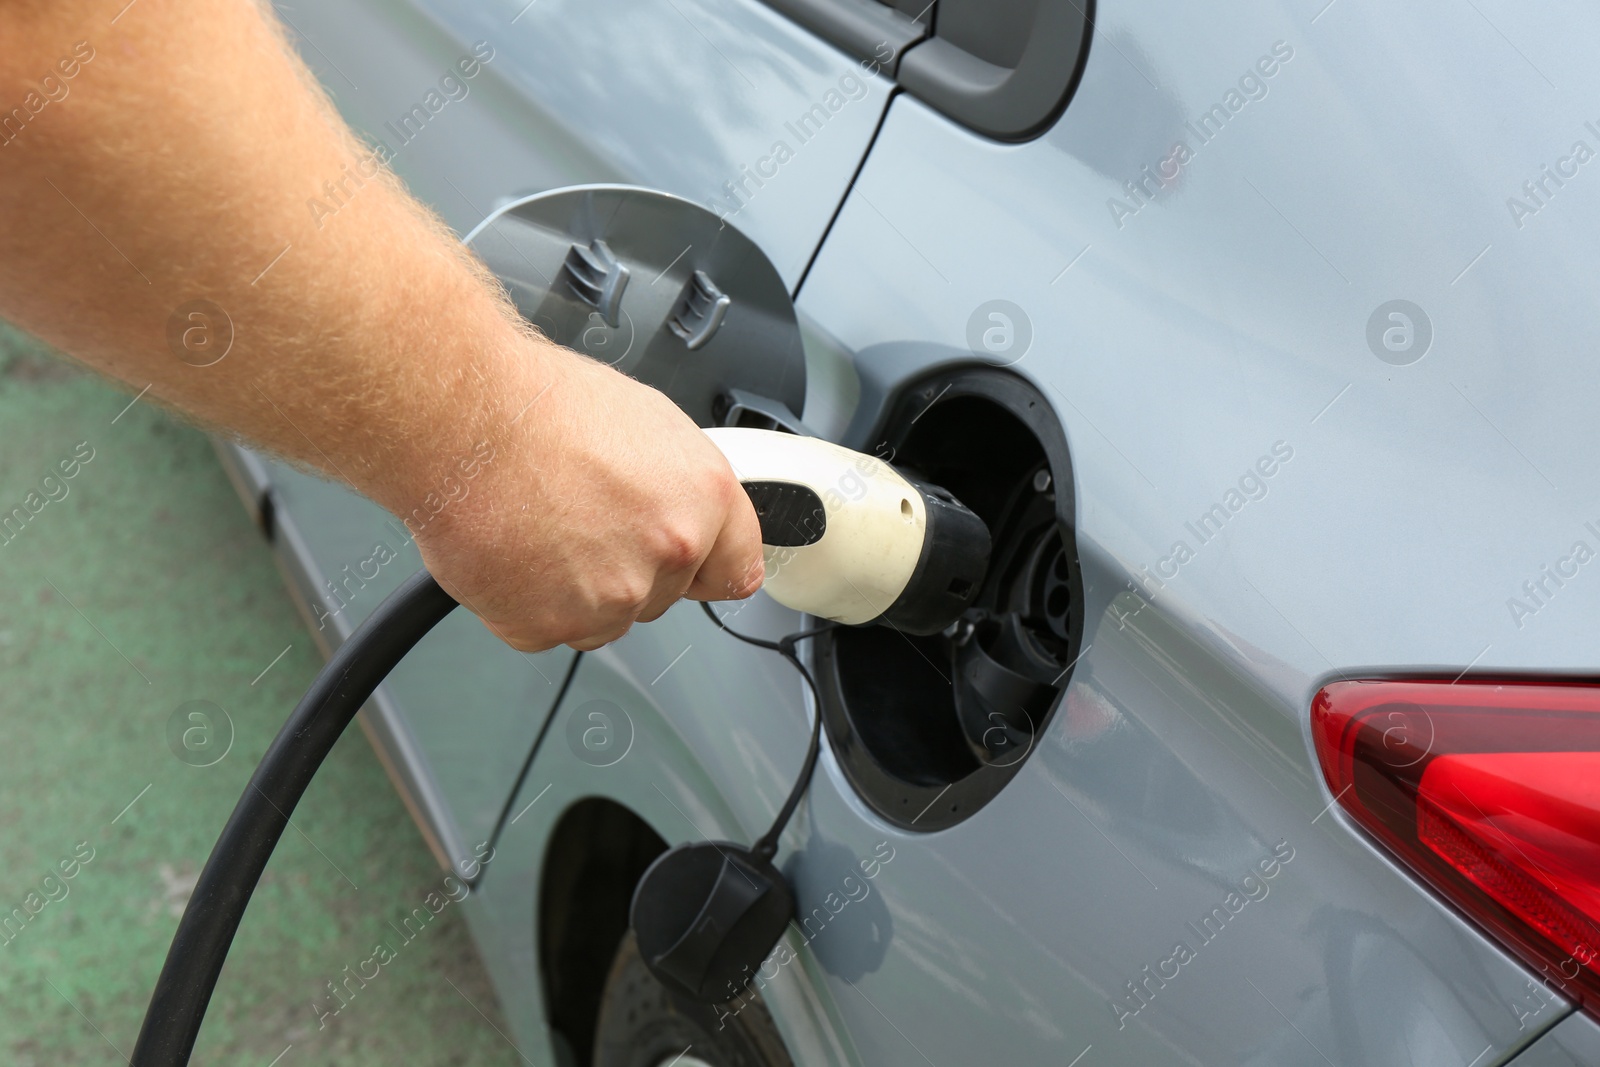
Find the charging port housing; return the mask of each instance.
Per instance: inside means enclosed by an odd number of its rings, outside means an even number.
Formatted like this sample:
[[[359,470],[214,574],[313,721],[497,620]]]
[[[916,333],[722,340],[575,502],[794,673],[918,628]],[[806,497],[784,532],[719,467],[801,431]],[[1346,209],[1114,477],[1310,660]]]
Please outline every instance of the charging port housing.
[[[1072,463],[1064,433],[1042,394],[1014,374],[984,366],[942,371],[902,391],[874,437],[878,453],[915,478],[943,487],[983,519],[992,534],[992,554],[984,582],[963,619],[942,633],[917,637],[882,625],[841,629],[819,638],[815,652],[824,721],[833,751],[856,791],[881,816],[905,829],[934,831],[960,823],[998,794],[1034,750],[1071,678],[1083,631],[1082,591],[1075,537]]]

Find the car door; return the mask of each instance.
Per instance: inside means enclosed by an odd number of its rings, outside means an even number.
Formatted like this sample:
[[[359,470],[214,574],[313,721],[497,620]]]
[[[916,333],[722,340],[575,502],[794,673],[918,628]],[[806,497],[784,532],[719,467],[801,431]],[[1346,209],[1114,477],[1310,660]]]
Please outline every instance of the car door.
[[[1578,521],[1539,482],[1539,470],[1559,464],[1558,484],[1595,485],[1536,407],[1578,426],[1594,388],[1564,371],[1507,395],[1507,349],[1521,338],[1583,335],[1541,255],[1555,256],[1574,277],[1593,273],[1559,235],[1508,247],[1496,168],[1538,144],[1515,133],[1484,161],[1453,126],[1432,147],[1461,168],[1429,170],[1408,138],[1429,127],[1429,83],[1451,86],[1452,114],[1492,115],[1509,132],[1545,83],[1477,16],[1439,8],[1388,18],[1341,7],[1297,13],[1263,2],[1177,13],[1148,4],[1101,7],[1066,111],[996,104],[1036,43],[975,34],[960,4],[940,0],[934,40],[906,51],[899,94],[797,299],[814,347],[806,421],[858,449],[884,452],[953,490],[1004,534],[990,618],[931,640],[866,629],[819,638],[814,653],[830,745],[785,844],[799,900],[787,967],[763,968],[763,996],[797,1044],[864,1063],[1502,1063],[1572,1010],[1559,995],[1525,1011],[1534,974],[1424,889],[1345,820],[1315,766],[1308,731],[1310,700],[1330,680],[1415,674],[1593,673],[1576,626],[1508,640],[1492,589],[1517,589],[1527,565],[1485,544],[1539,544],[1539,531]],[[793,681],[682,609],[582,664],[570,697],[625,708],[656,758],[605,786],[675,840],[753,837],[781,800],[806,715]],[[1371,58],[1423,29],[1442,42],[1419,81],[1388,85]],[[757,607],[740,612],[743,625],[770,638],[801,621]],[[1031,32],[1053,3],[985,24]],[[1002,691],[1021,694],[1022,716],[986,725]],[[1558,605],[1592,619],[1595,593]],[[556,754],[540,773],[573,790]]]
[[[1529,167],[1582,132],[1579,116],[1548,107],[1540,67],[1593,77],[1553,27],[1594,21],[1573,7],[1510,44],[1488,14],[1428,4],[1403,16],[1357,5],[1216,4],[1181,13],[1162,4],[1097,4],[1087,62],[1069,107],[1042,135],[1009,143],[947,103],[900,94],[797,302],[852,357],[861,399],[842,439],[986,492],[973,466],[1075,496],[1059,515],[1081,575],[1081,627],[1059,700],[997,791],[963,788],[1013,755],[976,770],[926,719],[941,690],[964,685],[961,653],[888,635],[843,634],[817,663],[833,745],[813,783],[797,864],[806,947],[864,1063],[1503,1063],[1570,1008],[1346,823],[1316,768],[1308,732],[1312,696],[1330,680],[1401,675],[1591,677],[1596,591],[1536,635],[1507,622],[1501,601],[1527,577],[1529,549],[1582,527],[1562,487],[1595,488],[1594,469],[1565,459],[1592,436],[1568,354],[1592,303],[1555,295],[1594,269],[1559,228],[1528,241],[1503,201]],[[826,921],[841,874],[887,839],[894,852],[860,917],[844,906],[837,939]],[[1431,43],[1397,79],[1375,57],[1426,28]],[[1571,226],[1593,227],[1594,205],[1546,183]],[[1006,460],[1037,445],[1050,478],[1031,466]],[[1524,358],[1544,370],[1511,377]]]
[[[887,103],[888,84],[872,67],[845,61],[820,41],[750,0],[470,3],[343,1],[277,9],[298,48],[348,122],[444,220],[463,235],[499,206],[520,195],[572,184],[622,181],[664,189],[705,204],[759,239],[790,285],[799,280],[842,198]],[[575,657],[568,649],[527,657],[508,650],[465,614],[445,622],[393,676],[362,720],[441,864],[471,857],[474,844],[491,839]],[[225,443],[218,448],[252,511],[268,531],[316,641],[332,648],[420,561],[407,526],[339,486]],[[307,208],[323,221],[359,188],[332,174]]]

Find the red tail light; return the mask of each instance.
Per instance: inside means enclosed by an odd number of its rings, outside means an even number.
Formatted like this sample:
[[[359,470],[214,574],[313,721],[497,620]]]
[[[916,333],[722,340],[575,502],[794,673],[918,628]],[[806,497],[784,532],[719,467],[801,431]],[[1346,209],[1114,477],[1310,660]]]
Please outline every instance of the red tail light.
[[[1569,684],[1514,684],[1374,681],[1337,683],[1322,689],[1312,704],[1313,736],[1325,778],[1343,809],[1435,889],[1592,1014],[1600,1015],[1600,686]]]

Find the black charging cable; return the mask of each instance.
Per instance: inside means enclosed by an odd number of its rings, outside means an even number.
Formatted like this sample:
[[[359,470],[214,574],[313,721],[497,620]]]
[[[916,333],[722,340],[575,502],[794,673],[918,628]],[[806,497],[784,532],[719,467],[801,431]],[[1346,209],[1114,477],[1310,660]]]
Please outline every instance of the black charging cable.
[[[807,789],[820,752],[821,714],[821,698],[813,677],[796,652],[797,643],[837,628],[838,624],[832,623],[788,635],[775,642],[742,634],[727,626],[706,601],[701,606],[709,618],[727,634],[745,643],[777,652],[790,662],[800,674],[811,692],[816,709],[812,721],[808,750],[795,784],[769,830],[750,847],[752,852],[768,861],[775,857],[780,836]]]
[[[211,852],[183,914],[156,984],[129,1067],[182,1067],[187,1064],[219,976],[246,907],[298,801],[339,737],[371,694],[414,645],[458,605],[425,569],[408,579],[376,609],[336,651],[301,700],[262,759]]]
[[[744,643],[777,652],[790,662],[804,679],[816,705],[807,752],[795,783],[768,830],[750,847],[726,839],[683,842],[659,854],[639,877],[629,909],[629,919],[641,958],[653,976],[675,994],[699,1003],[722,1003],[740,994],[795,917],[796,895],[785,874],[774,865],[779,838],[806,791],[819,756],[822,712],[818,686],[796,652],[797,643],[835,628],[832,624],[791,634],[774,642],[731,630],[708,604],[702,606],[717,627]]]
[[[183,1067],[188,1063],[210,1000],[246,907],[296,806],[339,737],[375,690],[419,641],[458,606],[425,569],[410,577],[376,609],[335,652],[270,745],[214,846],[185,909],[154,989],[129,1067]],[[770,830],[751,849],[766,862],[776,853],[778,837],[803,796],[819,754],[821,706],[818,701],[807,755],[796,783]],[[701,605],[720,629],[739,640],[780,653],[797,668],[817,701],[817,686],[794,649],[798,642],[834,628],[830,625],[792,634],[774,643],[729,629],[707,604]]]

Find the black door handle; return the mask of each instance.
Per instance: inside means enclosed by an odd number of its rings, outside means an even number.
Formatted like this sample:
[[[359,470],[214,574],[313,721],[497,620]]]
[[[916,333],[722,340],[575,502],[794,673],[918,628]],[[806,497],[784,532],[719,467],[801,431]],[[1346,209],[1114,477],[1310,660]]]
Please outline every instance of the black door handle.
[[[977,132],[999,140],[1016,141],[1032,138],[1047,129],[1066,107],[1083,69],[1093,28],[1093,0],[940,0],[936,35],[911,47],[899,65],[897,79],[906,91]]]

